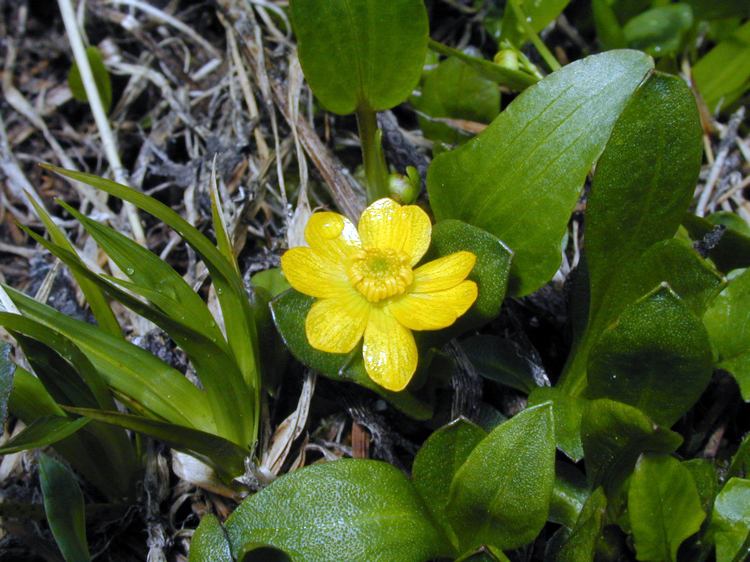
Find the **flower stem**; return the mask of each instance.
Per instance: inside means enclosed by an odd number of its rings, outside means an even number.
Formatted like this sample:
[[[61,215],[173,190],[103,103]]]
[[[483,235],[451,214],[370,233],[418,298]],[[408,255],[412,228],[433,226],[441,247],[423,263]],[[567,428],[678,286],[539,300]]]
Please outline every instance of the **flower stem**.
[[[368,205],[379,199],[389,195],[388,186],[388,170],[382,149],[381,138],[381,133],[377,127],[376,112],[369,109],[358,109],[356,113],[367,183],[367,195]]]
[[[561,68],[559,63],[554,57],[543,42],[533,30],[520,5],[518,0],[510,0],[510,5],[518,21],[522,26],[527,34],[527,38],[533,43],[539,53],[553,72]]]

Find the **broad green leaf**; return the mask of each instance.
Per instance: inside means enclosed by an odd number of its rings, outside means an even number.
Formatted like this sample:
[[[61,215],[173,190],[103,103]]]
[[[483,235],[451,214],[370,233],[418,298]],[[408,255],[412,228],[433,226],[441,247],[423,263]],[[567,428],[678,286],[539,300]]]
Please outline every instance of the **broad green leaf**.
[[[516,253],[511,273],[510,294],[520,296],[533,292],[552,278],[561,261],[560,242],[588,172],[603,150],[613,126],[634,92],[653,66],[647,55],[633,51],[613,51],[577,61],[552,74],[517,97],[484,132],[460,148],[436,157],[429,169],[427,181],[431,203],[437,219],[455,218],[484,229],[499,238]]]
[[[424,560],[455,555],[447,540],[435,526],[424,503],[411,483],[397,468],[379,461],[346,459],[307,467],[283,476],[261,491],[245,500],[233,513],[225,524],[234,556],[241,559],[248,545],[266,544],[284,550],[294,560],[369,562],[400,560]]]
[[[450,486],[456,472],[464,463],[471,452],[479,442],[487,436],[487,432],[464,418],[458,418],[432,434],[423,445],[415,459],[412,471],[412,481],[435,519],[446,532],[449,528],[446,509],[448,503]]]
[[[720,489],[717,470],[713,460],[701,458],[682,461],[682,465],[687,469],[694,481],[697,489],[703,511],[710,514],[713,507],[714,500]],[[727,473],[728,478],[732,476],[731,469]]]
[[[537,34],[557,18],[569,3],[571,0],[519,0],[518,4],[526,17],[532,31]],[[529,40],[526,34],[525,26],[521,25],[508,1],[505,8],[502,24],[502,30],[500,40],[506,40],[520,48]]]
[[[587,477],[591,490],[603,485],[608,497],[612,498],[619,490],[620,486],[631,473],[639,456],[644,452],[661,453],[673,453],[682,442],[682,437],[678,434],[654,424],[652,420],[637,408],[611,400],[601,399],[591,401],[584,412],[581,424],[581,434],[586,463]]]
[[[10,358],[12,347],[8,342],[0,342],[0,425],[4,424],[6,420],[8,411],[8,401],[14,386],[14,375],[16,370],[16,366]]]
[[[509,273],[514,254],[503,242],[491,234],[481,229],[457,220],[444,220],[433,226],[431,246],[422,261],[423,263],[464,250],[474,253],[477,257],[476,264],[467,278],[477,283],[479,294],[473,306],[450,327],[436,333],[442,335],[443,342],[472,328],[479,327],[498,315],[506,292]]]
[[[736,215],[728,213],[715,213],[706,218],[698,217],[689,213],[683,217],[683,225],[693,239],[699,241],[714,230],[717,224],[727,226],[717,244],[709,251],[708,255],[720,271],[726,274],[735,269],[750,267],[750,239],[746,222]]]
[[[189,562],[233,562],[229,540],[224,530],[214,514],[208,513],[202,517],[199,525],[190,541]]]
[[[522,71],[510,69],[490,61],[472,56],[432,40],[429,40],[429,48],[435,52],[448,57],[455,57],[471,67],[486,79],[516,91],[522,91],[540,80],[534,75]]]
[[[584,560],[594,560],[596,552],[596,546],[602,530],[607,501],[603,488],[598,487],[586,500],[575,524],[555,554],[554,559],[559,562],[576,562]]]
[[[475,69],[454,57],[450,57],[425,74],[421,88],[421,94],[412,96],[410,100],[416,109],[430,117],[460,119],[489,124],[500,112],[500,91],[497,84],[482,77]],[[449,144],[458,144],[470,139],[469,135],[458,131],[445,124],[432,121],[419,115],[419,122],[424,135],[432,140],[439,141]]]
[[[746,477],[750,472],[750,434],[747,434],[744,438],[738,449],[735,453],[726,474],[726,478],[737,477]]]
[[[488,334],[478,334],[460,342],[461,346],[479,375],[526,393],[530,393],[537,388],[533,373],[532,359],[527,357],[521,347],[512,341]]]
[[[592,0],[592,11],[597,34],[597,38],[605,50],[625,48],[627,45],[622,28],[613,9],[608,0]]]
[[[90,418],[76,418],[52,415],[38,418],[0,448],[0,455],[8,454],[33,448],[51,445],[71,435],[90,422]]]
[[[693,94],[680,78],[655,72],[636,92],[618,120],[603,154],[598,163],[587,205],[586,220],[586,253],[590,282],[590,315],[596,316],[603,301],[618,297],[610,292],[622,271],[629,270],[636,259],[654,244],[674,235],[691,201],[700,168],[702,151],[700,122]]]
[[[747,552],[740,552],[750,533],[750,479],[730,478],[716,498],[710,524],[706,535],[716,546],[716,556],[717,562],[725,562],[746,560]]]
[[[550,508],[549,521],[571,527],[575,524],[587,499],[589,492],[585,475],[575,466],[559,458],[556,463],[555,474],[555,483],[553,488]]]
[[[163,442],[171,447],[194,457],[212,467],[219,476],[229,480],[244,473],[244,459],[250,456],[250,451],[222,437],[200,430],[134,415],[108,411],[66,407],[65,410],[79,415],[141,433]]]
[[[426,52],[429,31],[427,13],[423,0],[342,0],[327,2],[312,0],[294,0],[289,3],[298,45],[300,62],[313,93],[329,111],[340,114],[348,114],[360,109],[379,111],[390,109],[404,101],[416,86],[420,77]]]
[[[83,351],[106,382],[128,406],[142,412],[146,412],[176,424],[199,427],[205,431],[215,431],[215,425],[205,394],[186,379],[184,375],[146,351],[120,338],[115,337],[89,324],[69,317],[9,287],[4,288],[24,315],[59,332],[70,339]]]
[[[528,399],[529,407],[546,402],[552,402],[555,425],[556,446],[565,453],[568,457],[577,462],[583,457],[583,451],[580,434],[581,418],[588,402],[585,398],[569,395],[560,388],[552,387],[539,387],[532,391]]]
[[[454,562],[510,562],[510,560],[501,550],[491,546],[484,545],[467,553],[465,553]]]
[[[100,289],[86,278],[73,271],[75,279],[85,296],[90,308],[96,319],[99,327],[113,335],[124,338],[117,319]],[[78,259],[78,255],[74,247],[67,239],[64,233],[58,227],[44,208],[37,203],[33,197],[27,198],[34,207],[36,214],[40,217],[52,240],[55,244],[67,250]]]
[[[630,47],[641,50],[655,57],[659,57],[678,52],[693,24],[693,12],[689,5],[682,3],[677,3],[664,6],[660,6],[646,11],[631,19],[623,28],[624,36]]]
[[[407,388],[399,392],[388,391],[371,380],[365,371],[362,355],[361,346],[357,346],[350,354],[339,354],[323,352],[313,348],[309,343],[305,331],[305,318],[316,300],[291,288],[271,302],[272,315],[277,328],[290,352],[300,361],[311,368],[334,380],[353,382],[372,390],[387,400],[397,408],[418,419],[426,419],[432,416],[432,406],[424,396]]]
[[[283,275],[281,268],[272,268],[267,270],[261,271],[255,274],[250,278],[255,287],[260,287],[265,289],[274,297],[291,288],[291,286]]]
[[[41,453],[38,458],[40,479],[47,519],[56,542],[67,562],[83,562],[91,559],[86,540],[85,511],[83,495],[73,474],[61,463]]]
[[[685,539],[698,531],[706,515],[702,508],[696,486],[688,470],[676,459],[666,454],[643,454],[638,460],[630,480],[628,492],[628,508],[631,528],[638,560],[658,562],[663,561],[676,561],[678,548]]]
[[[552,405],[547,403],[525,410],[498,426],[473,449],[466,461],[457,472],[451,484],[447,511],[450,524],[458,539],[460,552],[484,545],[491,545],[503,550],[513,549],[531,542],[537,535],[547,520],[554,481],[555,451]]]
[[[750,313],[750,268],[740,275],[731,280],[728,285],[714,301],[704,316],[704,322],[711,341],[717,353],[717,366],[732,373],[739,385],[744,401],[750,401],[750,326],[748,320]]]
[[[91,46],[86,49],[86,53],[88,60],[94,79],[95,84],[105,112],[109,112],[112,101],[112,88],[109,74],[105,67],[101,54],[96,46]],[[75,99],[82,102],[87,103],[88,99],[78,66],[75,61],[68,74],[68,84]]]
[[[665,284],[627,308],[617,321],[600,336],[590,353],[587,371],[588,387],[587,396],[591,398],[608,398],[637,407],[660,425],[671,426],[696,402],[709,383],[713,369],[711,346],[703,323],[691,312],[669,286]]]
[[[93,175],[70,171],[44,164],[44,167],[64,176],[80,181],[126,201],[151,214],[172,228],[189,244],[204,263],[211,276],[222,310],[229,346],[242,374],[246,384],[253,392],[252,412],[257,416],[260,408],[260,383],[258,342],[252,309],[241,278],[237,273],[234,267],[217,248],[214,244],[173,210],[160,202],[142,193],[123,185]],[[257,421],[248,428],[257,433]]]
[[[746,91],[750,82],[750,22],[746,22],[727,39],[719,43],[693,66],[692,75],[696,86],[700,94],[711,110],[714,110],[721,101],[723,107],[727,107]]]

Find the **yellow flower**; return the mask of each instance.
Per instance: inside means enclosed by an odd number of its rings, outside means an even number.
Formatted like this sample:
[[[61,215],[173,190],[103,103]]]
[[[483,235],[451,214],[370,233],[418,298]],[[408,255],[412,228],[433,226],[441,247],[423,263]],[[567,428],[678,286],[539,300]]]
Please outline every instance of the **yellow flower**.
[[[417,367],[418,354],[412,330],[435,330],[451,326],[477,299],[478,289],[473,281],[465,280],[475,264],[476,256],[469,251],[460,251],[412,269],[428,250],[431,237],[431,223],[426,213],[416,205],[401,206],[386,197],[375,202],[362,213],[358,229],[344,216],[329,211],[312,214],[305,231],[305,238],[310,247],[291,248],[282,256],[281,263],[285,276],[294,289],[318,299],[307,314],[305,325],[308,341],[314,349],[334,353],[348,353],[364,338],[363,355],[366,371],[372,380],[389,390],[399,391],[407,386]]]

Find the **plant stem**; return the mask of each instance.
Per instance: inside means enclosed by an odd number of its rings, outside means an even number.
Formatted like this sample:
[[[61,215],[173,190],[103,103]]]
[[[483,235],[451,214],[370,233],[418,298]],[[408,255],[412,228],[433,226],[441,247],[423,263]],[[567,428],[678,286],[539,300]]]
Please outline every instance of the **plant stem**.
[[[522,10],[518,0],[510,0],[510,4],[518,21],[523,26],[528,38],[533,44],[542,57],[553,72],[561,68],[559,63],[531,27],[530,24]]]
[[[380,133],[377,126],[376,112],[369,109],[358,109],[356,114],[367,182],[367,195],[368,205],[379,199],[389,195],[388,184],[388,170],[382,149]]]

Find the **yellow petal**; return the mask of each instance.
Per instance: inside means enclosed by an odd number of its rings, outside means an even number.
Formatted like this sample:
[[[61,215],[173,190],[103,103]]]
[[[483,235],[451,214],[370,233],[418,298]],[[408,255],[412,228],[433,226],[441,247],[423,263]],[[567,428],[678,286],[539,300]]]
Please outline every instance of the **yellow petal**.
[[[287,251],[282,255],[281,264],[285,277],[294,289],[308,295],[320,298],[330,298],[346,294],[351,288],[343,261],[337,264],[321,258],[313,249],[306,247],[296,247]]]
[[[383,249],[391,249],[404,252],[410,256],[410,266],[415,265],[422,257],[429,247],[431,235],[431,224],[428,215],[416,205],[400,206],[388,197],[374,202],[361,215],[358,228],[361,239],[363,245]]]
[[[444,290],[455,286],[468,276],[475,264],[477,258],[473,253],[466,251],[460,251],[427,263],[414,270],[414,280],[409,289],[409,293],[427,293]]]
[[[361,246],[356,228],[347,218],[339,214],[331,212],[321,212],[312,214],[305,229],[305,238],[310,247],[322,258],[332,263],[340,263],[348,258],[351,253],[358,250]]]
[[[393,300],[389,305],[390,310],[399,323],[412,330],[435,330],[447,327],[454,323],[456,319],[465,313],[475,301],[478,295],[477,285],[472,281],[463,281],[456,286],[445,290],[421,294],[409,293],[398,299]]]
[[[370,305],[362,295],[352,289],[347,295],[335,298],[320,300],[313,304],[306,318],[305,329],[308,340],[311,346],[319,350],[332,353],[347,353],[353,349],[360,340],[367,324]]]
[[[411,379],[416,369],[418,358],[417,348],[411,331],[402,325],[390,314],[386,308],[372,307],[364,336],[363,354],[366,371],[371,379],[382,387],[392,391],[399,391],[404,389]]]

